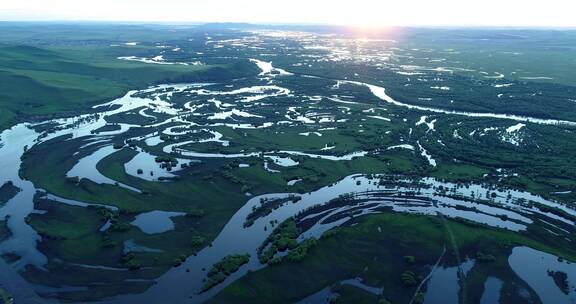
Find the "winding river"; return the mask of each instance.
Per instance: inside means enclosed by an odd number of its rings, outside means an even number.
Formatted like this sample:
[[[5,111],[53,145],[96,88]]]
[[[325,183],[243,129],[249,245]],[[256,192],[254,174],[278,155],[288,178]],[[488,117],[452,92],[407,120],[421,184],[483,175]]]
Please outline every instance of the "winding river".
[[[103,302],[108,303],[198,303],[203,302],[246,273],[266,266],[259,263],[256,250],[272,231],[270,220],[281,222],[318,204],[325,204],[343,194],[352,193],[365,201],[358,216],[377,212],[383,207],[402,212],[464,218],[476,222],[513,231],[525,230],[533,222],[532,215],[537,214],[558,220],[563,219],[522,203],[532,201],[561,209],[575,216],[576,212],[565,206],[528,193],[512,190],[498,191],[479,184],[465,187],[428,178],[417,180],[426,187],[397,186],[388,188],[379,184],[377,178],[361,175],[351,175],[336,183],[306,194],[288,193],[266,194],[249,199],[243,207],[236,212],[210,246],[190,257],[179,267],[171,269],[156,280],[156,284],[142,294],[120,296]],[[149,118],[157,118],[143,110],[164,114],[170,117],[146,126],[157,128],[168,126],[167,133],[179,135],[170,129],[176,124],[187,127],[200,125],[181,118],[183,113],[193,113],[197,108],[187,105],[185,109],[177,108],[167,100],[175,92],[189,92],[209,97],[240,94],[239,103],[245,104],[276,96],[289,96],[290,90],[274,85],[249,87],[226,92],[208,90],[212,84],[180,84],[158,86],[138,91],[131,91],[119,99],[94,107],[95,113],[37,123],[22,123],[0,133],[0,185],[9,181],[22,190],[0,209],[0,218],[6,218],[12,236],[0,244],[0,254],[14,253],[21,257],[15,264],[8,266],[1,262],[0,269],[10,267],[15,272],[29,265],[43,268],[48,258],[36,248],[40,237],[26,222],[26,217],[34,210],[33,197],[38,189],[29,181],[20,178],[21,157],[27,149],[52,139],[67,135],[70,139],[85,138],[86,145],[82,149],[96,148],[95,152],[80,159],[66,176],[90,179],[96,183],[117,185],[131,191],[141,191],[128,185],[120,184],[98,172],[96,163],[116,151],[108,141],[111,137],[122,134],[140,125],[120,124],[120,129],[94,134],[95,130],[107,125],[105,117],[138,110],[139,115]],[[185,145],[212,141],[227,146],[228,142],[221,139],[222,135],[208,129],[217,126],[227,126],[231,128],[257,128],[249,123],[229,124],[218,122],[201,126],[212,133],[212,138],[205,140],[195,140],[164,146],[164,152],[177,152],[184,159],[264,157],[276,163],[290,165],[299,165],[283,154],[342,161],[365,156],[367,152],[359,151],[341,156],[290,151],[268,151],[232,154],[194,152],[181,148]],[[368,87],[375,96],[388,103],[416,110],[472,117],[486,117],[544,124],[576,125],[571,121],[548,120],[504,114],[459,112],[411,105],[399,102],[388,96],[383,87],[360,82],[342,81],[346,83]],[[206,292],[198,294],[207,269],[227,255],[251,253],[251,261],[220,284]],[[253,207],[259,206],[261,199],[283,198],[295,194],[302,198],[298,203],[282,205],[265,216],[257,219],[247,228],[245,222]],[[253,60],[262,70],[263,81],[270,81],[276,77],[303,77],[272,67],[271,63]],[[317,237],[331,228],[343,224],[346,219],[331,222],[319,221],[301,236],[302,240],[311,237]],[[18,301],[31,298],[30,288],[16,288],[10,290]],[[354,206],[345,206],[326,210],[320,215],[325,219],[333,215],[345,212]],[[56,125],[52,133],[37,133],[34,128],[47,123]],[[142,154],[134,161],[152,163],[154,156]],[[13,275],[0,277],[5,286],[14,286]],[[452,196],[446,196],[436,191],[440,187],[452,190]],[[473,199],[491,200],[493,205],[474,203]],[[125,168],[134,175],[135,166],[129,163]],[[159,135],[154,132],[142,137],[152,139]],[[415,192],[415,197],[403,198],[403,194]],[[486,192],[496,192],[496,197],[485,197]],[[149,145],[158,145],[161,141],[155,138]],[[171,227],[168,221],[159,231]],[[259,127],[270,127],[275,123],[267,123]],[[149,93],[151,97],[134,97]],[[143,166],[149,171],[155,171],[152,167]]]

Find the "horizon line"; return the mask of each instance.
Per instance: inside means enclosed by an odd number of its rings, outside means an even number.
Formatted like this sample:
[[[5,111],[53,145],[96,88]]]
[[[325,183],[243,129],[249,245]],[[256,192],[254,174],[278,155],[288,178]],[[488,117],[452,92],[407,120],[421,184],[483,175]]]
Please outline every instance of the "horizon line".
[[[572,29],[576,30],[576,25],[507,25],[465,24],[449,24],[441,25],[437,24],[403,25],[383,25],[365,26],[329,23],[282,22],[258,22],[236,21],[186,21],[146,20],[118,20],[96,19],[0,19],[0,23],[50,23],[59,24],[66,23],[87,23],[110,24],[141,24],[184,25],[202,25],[219,24],[223,25],[228,24],[263,26],[320,26],[331,27],[354,28],[369,28],[373,29],[398,28],[490,28],[513,29],[563,29],[565,30]]]

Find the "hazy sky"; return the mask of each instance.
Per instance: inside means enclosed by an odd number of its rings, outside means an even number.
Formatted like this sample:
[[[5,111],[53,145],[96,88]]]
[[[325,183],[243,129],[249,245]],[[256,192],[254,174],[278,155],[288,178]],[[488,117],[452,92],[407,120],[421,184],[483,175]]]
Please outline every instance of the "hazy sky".
[[[244,22],[267,23],[320,23],[365,26],[408,25],[426,25],[441,26],[448,25],[527,26],[576,26],[576,0],[389,0],[255,0],[71,0],[0,0],[0,20],[102,20],[125,21],[203,22]]]

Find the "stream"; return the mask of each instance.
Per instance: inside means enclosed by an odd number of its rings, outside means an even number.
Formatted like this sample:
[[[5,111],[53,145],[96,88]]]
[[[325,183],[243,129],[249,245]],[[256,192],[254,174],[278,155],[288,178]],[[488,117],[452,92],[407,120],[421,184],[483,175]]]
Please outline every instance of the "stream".
[[[333,184],[305,194],[291,193],[276,193],[257,196],[250,199],[231,218],[210,246],[190,257],[179,267],[171,269],[157,279],[155,284],[142,294],[122,295],[103,302],[108,303],[141,303],[145,302],[200,303],[208,299],[249,271],[254,271],[267,266],[259,263],[256,250],[273,230],[269,224],[272,220],[281,222],[313,206],[325,204],[343,194],[355,193],[356,197],[366,200],[358,216],[379,212],[379,208],[386,207],[398,212],[434,215],[441,214],[453,218],[461,218],[495,227],[516,231],[525,230],[533,221],[530,217],[536,214],[558,220],[564,219],[523,203],[532,201],[561,209],[575,216],[575,211],[561,204],[524,192],[513,190],[500,191],[473,184],[466,187],[429,178],[422,178],[416,182],[426,187],[395,186],[389,187],[379,185],[377,179],[362,175],[351,175]],[[111,184],[136,192],[140,190],[113,180],[99,172],[95,165],[116,150],[107,140],[141,125],[121,124],[119,130],[96,133],[94,131],[106,125],[105,117],[141,109],[170,116],[145,127],[171,126],[164,131],[177,135],[184,133],[173,133],[174,124],[188,127],[199,125],[182,118],[183,113],[193,113],[198,109],[188,105],[185,109],[177,108],[169,101],[172,94],[182,92],[210,97],[240,94],[239,104],[249,104],[272,96],[289,96],[291,90],[274,85],[242,88],[227,92],[208,90],[214,84],[178,84],[157,86],[138,91],[130,91],[125,96],[93,108],[97,113],[36,123],[21,123],[0,133],[0,185],[9,181],[22,190],[0,208],[0,219],[6,218],[12,236],[0,244],[0,254],[16,254],[22,258],[10,266],[14,271],[22,271],[28,264],[42,269],[47,264],[47,257],[36,247],[41,238],[25,221],[34,210],[33,197],[38,189],[32,182],[20,178],[19,173],[24,152],[34,146],[56,138],[74,139],[85,138],[87,143],[82,149],[92,149],[92,153],[84,157],[67,173],[68,177],[85,178],[99,184]],[[227,146],[220,133],[211,131],[211,139],[195,140],[164,146],[164,152],[178,152],[180,163],[210,158],[239,158],[262,156],[280,166],[295,166],[299,164],[284,155],[304,156],[334,161],[345,161],[366,155],[367,151],[357,151],[342,155],[318,154],[284,150],[229,154],[219,153],[203,153],[186,150],[182,146],[195,143],[214,142]],[[403,104],[386,95],[384,88],[364,83],[347,81],[349,83],[368,87],[375,96],[389,103],[417,110],[473,117],[489,117],[544,124],[557,124],[576,125],[574,122],[542,119],[490,113],[465,113]],[[250,261],[220,284],[204,293],[197,294],[209,268],[229,254],[251,254]],[[124,168],[128,174],[139,176],[136,169],[143,168],[146,174],[139,177],[151,181],[158,181],[158,177],[171,177],[176,173],[163,171],[154,163],[155,155],[140,151]],[[246,219],[254,206],[259,206],[261,199],[282,198],[298,194],[302,199],[296,203],[284,204],[267,215],[257,219],[250,227],[245,226]],[[173,226],[169,218],[180,214],[153,213],[139,216],[134,224],[147,233],[157,233],[168,230]],[[328,230],[344,223],[347,218],[331,222],[319,221],[301,236],[300,240],[320,236]],[[258,60],[253,60],[262,70],[260,77],[300,77]],[[215,122],[201,126],[208,129],[217,126],[252,129],[257,127],[249,123],[229,123]],[[29,287],[10,289],[18,302],[31,297]],[[323,219],[358,206],[345,206],[324,210]],[[157,132],[142,136],[150,146],[160,145]],[[164,217],[156,227],[148,230],[144,224],[160,214]],[[51,132],[38,133],[34,128],[48,123],[56,125]],[[2,275],[0,279],[4,286],[13,286],[12,275]],[[452,190],[450,197],[442,195],[435,190],[440,187]],[[223,117],[240,113],[242,117],[251,118],[255,116],[244,112],[231,112]],[[287,123],[287,121],[265,123],[257,128]],[[473,203],[479,199],[491,201],[492,205]],[[150,94],[150,98],[134,97],[143,93]],[[139,114],[148,118],[156,118],[139,110]],[[486,197],[487,191],[496,193],[496,197]],[[414,198],[401,195],[415,192]],[[0,268],[8,267],[2,262]]]

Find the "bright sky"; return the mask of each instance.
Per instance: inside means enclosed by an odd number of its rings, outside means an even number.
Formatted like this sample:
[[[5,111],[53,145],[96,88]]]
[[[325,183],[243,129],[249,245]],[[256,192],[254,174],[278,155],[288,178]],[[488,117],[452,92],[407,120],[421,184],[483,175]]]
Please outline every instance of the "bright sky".
[[[437,26],[471,25],[482,26],[535,26],[576,27],[576,0],[570,0],[349,0],[157,0],[0,0],[0,20],[88,20],[186,22],[240,22],[263,23],[296,23],[333,24],[363,26],[385,26],[389,25],[404,26],[426,25]]]

